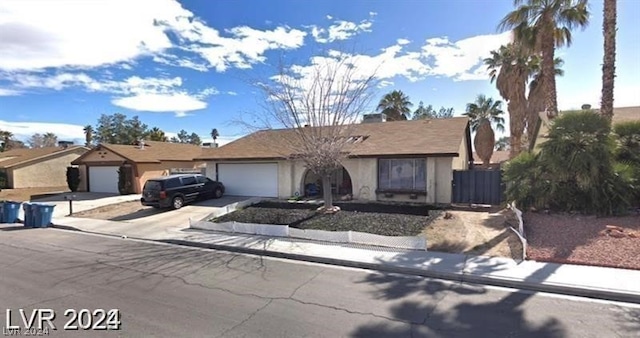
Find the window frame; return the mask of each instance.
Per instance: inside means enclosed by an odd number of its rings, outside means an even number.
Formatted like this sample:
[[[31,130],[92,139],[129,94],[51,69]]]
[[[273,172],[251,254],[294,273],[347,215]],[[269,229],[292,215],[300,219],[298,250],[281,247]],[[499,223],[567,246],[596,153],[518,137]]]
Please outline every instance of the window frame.
[[[394,157],[390,158],[377,158],[377,186],[376,193],[404,193],[426,195],[427,191],[427,159],[425,158],[414,157],[406,158],[396,158]],[[412,167],[413,171],[412,176],[412,188],[404,188],[382,187],[381,184],[381,169],[384,163],[388,163],[387,171],[389,186],[391,185],[391,173],[393,161],[412,161]],[[416,180],[418,172],[417,170],[419,161],[424,161],[424,188],[416,189]]]

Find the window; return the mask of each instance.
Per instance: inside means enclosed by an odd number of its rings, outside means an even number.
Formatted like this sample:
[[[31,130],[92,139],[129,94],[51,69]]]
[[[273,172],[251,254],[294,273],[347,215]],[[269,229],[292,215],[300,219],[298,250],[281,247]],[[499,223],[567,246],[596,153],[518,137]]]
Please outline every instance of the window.
[[[182,184],[185,185],[193,185],[197,183],[196,180],[197,179],[193,176],[185,176],[187,177],[182,177]]]
[[[210,181],[207,177],[201,176],[197,176],[197,183],[201,184],[205,184],[209,182]]]
[[[379,190],[395,190],[422,191],[426,191],[426,159],[379,159],[378,164],[378,178]]]
[[[180,180],[177,178],[172,178],[174,179],[169,179],[165,181],[165,189],[175,188],[180,186]]]

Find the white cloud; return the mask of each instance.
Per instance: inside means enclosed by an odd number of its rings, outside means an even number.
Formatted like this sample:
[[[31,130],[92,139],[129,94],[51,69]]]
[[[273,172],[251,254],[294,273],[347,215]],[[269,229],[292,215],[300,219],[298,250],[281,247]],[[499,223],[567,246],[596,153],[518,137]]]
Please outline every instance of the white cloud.
[[[22,94],[22,92],[18,90],[2,88],[0,88],[0,97],[5,96],[17,96]]]
[[[262,31],[247,27],[238,27],[225,31],[230,37],[222,37],[216,29],[210,27],[175,0],[99,0],[87,1],[77,0],[59,1],[37,0],[5,0],[0,3],[0,55],[0,70],[30,70],[71,66],[88,68],[121,63],[123,68],[131,67],[129,62],[143,56],[161,56],[156,61],[173,65],[201,70],[211,66],[222,72],[229,67],[249,68],[254,63],[263,61],[266,50],[299,48],[303,43],[305,32],[287,27],[278,27],[272,30]],[[178,50],[191,52],[204,61],[178,57],[171,53]],[[169,31],[175,37],[173,42],[169,37]]]
[[[394,82],[385,80],[383,80],[378,83],[378,88],[382,88],[395,85],[394,84]]]
[[[185,112],[199,110],[203,109],[207,107],[207,103],[184,93],[170,93],[164,94],[143,93],[132,96],[124,97],[114,99],[111,101],[114,105],[125,108],[138,111],[159,112]]]
[[[237,96],[238,94],[237,92],[233,91],[228,91],[227,94],[233,96]]]
[[[183,111],[176,111],[175,113],[175,117],[179,118],[184,117],[190,116],[194,115]]]
[[[326,15],[326,17],[328,20],[332,20],[333,18],[334,17],[330,15]]]
[[[398,45],[405,45],[410,43],[411,41],[407,39],[401,38],[402,39],[398,39],[397,42]]]
[[[490,51],[494,50],[507,43],[511,40],[511,35],[509,31],[501,34],[481,35],[460,40],[452,43],[448,38],[434,38],[426,40],[426,45],[422,47],[422,53],[432,61],[433,65],[432,74],[455,78],[462,80],[471,80],[488,79],[489,77],[485,69],[477,66],[482,63],[483,59],[490,56]]]
[[[43,133],[51,132],[57,135],[59,140],[65,140],[84,139],[83,126],[79,125],[59,123],[33,122],[12,122],[0,120],[0,130],[10,131],[17,139],[25,140],[36,133],[45,134]]]
[[[374,14],[370,13],[370,18],[363,20],[358,23],[341,20],[337,20],[327,28],[323,28],[316,26],[311,26],[311,33],[317,43],[328,43],[336,41],[346,40],[362,32],[371,32],[371,28],[373,23],[372,18]],[[330,21],[334,17],[327,16]]]

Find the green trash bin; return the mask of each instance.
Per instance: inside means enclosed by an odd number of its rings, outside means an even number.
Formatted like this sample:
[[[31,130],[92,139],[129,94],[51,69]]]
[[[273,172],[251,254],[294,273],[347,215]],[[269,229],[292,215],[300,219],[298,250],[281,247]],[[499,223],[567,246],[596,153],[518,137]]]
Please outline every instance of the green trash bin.
[[[21,204],[21,202],[8,201],[4,201],[2,210],[3,218],[3,223],[16,223],[18,222],[18,218],[19,208]]]
[[[51,225],[52,218],[53,212],[55,205],[39,204],[32,204],[34,221],[34,227],[47,227]]]

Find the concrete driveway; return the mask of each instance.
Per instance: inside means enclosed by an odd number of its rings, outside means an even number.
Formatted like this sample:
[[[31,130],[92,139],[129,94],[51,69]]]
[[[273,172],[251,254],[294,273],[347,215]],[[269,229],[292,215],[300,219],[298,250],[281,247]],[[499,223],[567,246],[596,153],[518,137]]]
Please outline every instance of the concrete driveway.
[[[159,210],[151,208],[145,208],[144,210],[117,217],[111,220],[101,220],[85,218],[64,217],[56,218],[54,224],[74,227],[80,230],[142,238],[154,239],[158,239],[170,237],[170,234],[189,228],[189,219],[200,220],[207,218],[211,214],[239,202],[250,199],[253,197],[230,196],[223,196],[223,198],[204,201],[189,205],[177,210]]]

